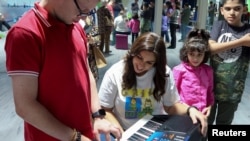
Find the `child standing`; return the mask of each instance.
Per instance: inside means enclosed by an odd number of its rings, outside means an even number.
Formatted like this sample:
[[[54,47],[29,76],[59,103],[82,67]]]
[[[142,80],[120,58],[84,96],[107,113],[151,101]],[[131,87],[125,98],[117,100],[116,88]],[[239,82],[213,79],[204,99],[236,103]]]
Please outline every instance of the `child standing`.
[[[132,35],[132,44],[134,41],[138,36],[140,29],[140,22],[139,18],[138,13],[133,13],[132,19],[129,21],[129,28],[131,29]]]
[[[168,28],[168,21],[169,23],[168,18],[165,12],[166,11],[163,11],[162,16],[162,21],[161,32],[161,36],[163,39],[165,35],[165,42],[168,43],[169,43]]]
[[[222,0],[221,2],[222,6],[220,10],[224,18],[222,21],[214,22],[211,33],[210,31],[211,38],[209,42],[212,53],[214,54],[211,58],[211,65],[214,70],[214,83],[215,103],[212,108],[211,113],[208,120],[209,124],[213,124],[214,120],[216,124],[230,125],[233,120],[235,111],[236,111],[239,104],[244,90],[245,82],[249,66],[250,58],[250,25],[242,22],[241,17],[243,13],[243,8],[245,4],[245,0]]]
[[[204,63],[208,61],[210,54],[208,42],[209,38],[209,33],[202,29],[193,29],[188,35],[185,41],[183,46],[180,51],[180,60],[183,62],[173,68],[173,72],[176,85],[182,102],[190,106],[194,106],[206,116],[208,117],[210,113],[211,107],[214,103],[213,82],[213,72],[212,67]]]

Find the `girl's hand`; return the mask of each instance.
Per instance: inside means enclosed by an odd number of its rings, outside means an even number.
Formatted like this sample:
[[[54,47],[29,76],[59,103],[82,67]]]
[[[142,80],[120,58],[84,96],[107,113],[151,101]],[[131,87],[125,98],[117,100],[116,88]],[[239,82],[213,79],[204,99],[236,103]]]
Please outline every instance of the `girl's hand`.
[[[204,108],[202,111],[202,112],[208,119],[209,114],[210,116],[211,106],[208,107]]]
[[[199,121],[200,121],[201,127],[201,132],[204,137],[206,137],[207,132],[208,128],[207,118],[206,116],[202,114],[203,113],[199,111],[195,108],[190,108],[189,112],[189,116],[190,116],[193,122],[193,124],[195,124]]]

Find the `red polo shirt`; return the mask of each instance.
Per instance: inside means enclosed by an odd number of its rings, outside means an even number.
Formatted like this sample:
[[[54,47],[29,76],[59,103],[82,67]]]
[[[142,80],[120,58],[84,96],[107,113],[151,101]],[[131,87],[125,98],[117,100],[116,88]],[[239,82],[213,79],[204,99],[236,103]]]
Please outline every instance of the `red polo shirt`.
[[[30,75],[38,77],[38,95],[37,100],[55,116],[60,121],[71,128],[75,128],[80,131],[84,135],[93,138],[91,119],[91,106],[90,83],[87,64],[87,52],[86,37],[78,24],[66,25],[49,15],[47,11],[36,4],[34,8],[26,13],[12,28],[7,35],[5,49],[6,49],[7,63],[6,61],[8,75]],[[46,134],[27,123],[25,123],[25,141],[56,141],[58,140]]]

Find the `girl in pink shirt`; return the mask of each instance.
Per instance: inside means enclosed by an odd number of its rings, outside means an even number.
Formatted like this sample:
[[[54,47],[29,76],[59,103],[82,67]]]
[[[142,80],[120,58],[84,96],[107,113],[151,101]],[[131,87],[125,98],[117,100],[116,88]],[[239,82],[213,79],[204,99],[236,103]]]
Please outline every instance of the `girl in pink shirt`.
[[[176,85],[182,102],[187,104],[187,105],[196,107],[197,109],[201,111],[204,115],[209,116],[211,108],[214,102],[213,81],[213,71],[211,67],[205,63],[208,61],[210,54],[208,42],[210,36],[209,33],[202,29],[193,29],[189,34],[183,46],[180,51],[180,57],[181,63],[173,68],[173,72]]]
[[[140,22],[139,18],[138,13],[133,13],[132,19],[130,20],[128,25],[131,30],[132,34],[132,42],[131,40],[132,44],[137,37],[138,37],[140,30]]]

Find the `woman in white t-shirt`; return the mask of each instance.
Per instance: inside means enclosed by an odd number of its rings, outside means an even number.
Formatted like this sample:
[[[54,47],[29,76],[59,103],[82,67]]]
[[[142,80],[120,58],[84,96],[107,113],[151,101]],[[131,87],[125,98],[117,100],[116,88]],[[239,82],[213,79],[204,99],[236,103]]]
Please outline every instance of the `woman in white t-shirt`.
[[[122,131],[127,129],[146,114],[154,115],[169,114],[174,115],[172,114],[185,115],[187,112],[195,124],[199,120],[202,126],[201,130],[204,136],[206,134],[207,126],[207,122],[204,115],[192,106],[190,107],[179,102],[180,100],[179,95],[174,82],[172,71],[167,65],[165,44],[161,37],[155,33],[151,32],[147,32],[137,38],[123,60],[116,63],[105,73],[99,92],[99,96],[102,108],[106,109],[106,114],[105,118],[109,120],[113,123],[119,126]]]
[[[121,10],[123,11],[120,11],[119,16],[117,16],[114,20],[114,26],[116,34],[125,34],[129,35],[131,31],[130,30],[129,26],[128,25],[128,20],[126,16],[125,11]]]

